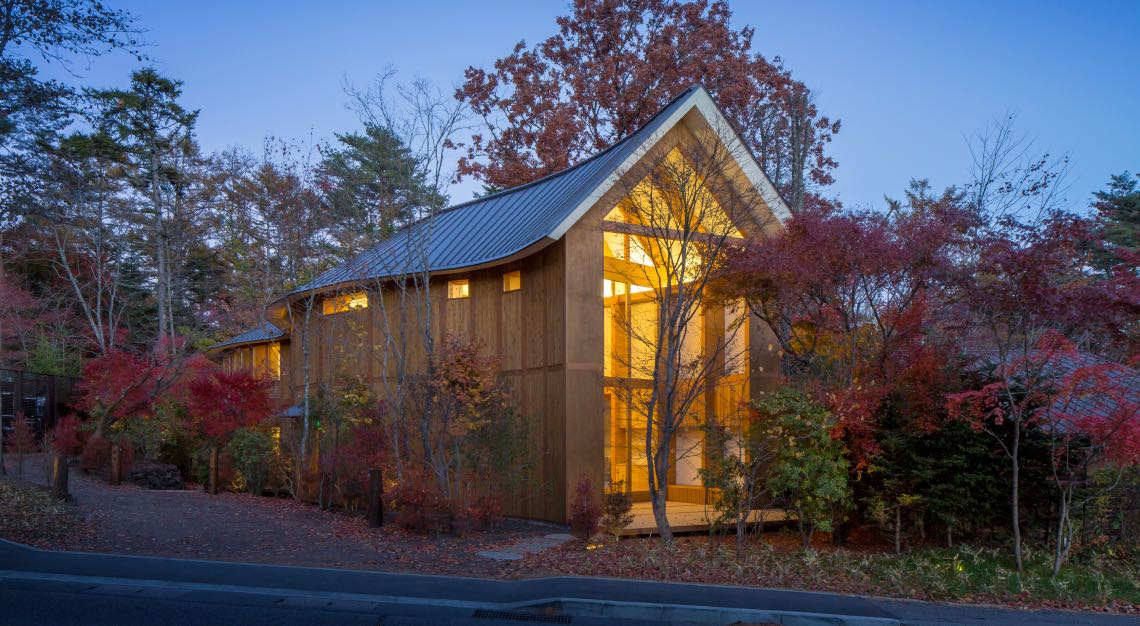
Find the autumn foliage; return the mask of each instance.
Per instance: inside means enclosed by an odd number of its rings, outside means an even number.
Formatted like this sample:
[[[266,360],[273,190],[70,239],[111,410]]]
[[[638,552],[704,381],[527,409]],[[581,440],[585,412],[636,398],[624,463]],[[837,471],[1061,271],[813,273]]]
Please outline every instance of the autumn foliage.
[[[884,400],[896,392],[906,394],[919,412],[932,413],[941,403],[936,384],[952,338],[930,332],[939,322],[935,315],[941,287],[954,270],[953,259],[965,246],[965,236],[976,222],[953,192],[933,197],[925,186],[917,183],[907,194],[906,204],[889,214],[864,211],[850,212],[829,208],[800,212],[787,221],[780,236],[752,241],[732,255],[726,271],[728,297],[743,297],[753,311],[779,334],[786,372],[810,388],[838,419],[835,435],[849,440],[856,467],[865,468],[878,449],[874,428],[877,411]]]
[[[590,478],[582,474],[576,482],[573,498],[570,503],[569,512],[569,524],[573,534],[580,539],[588,540],[598,533],[604,512],[595,487]]]
[[[188,398],[187,405],[197,430],[208,439],[215,442],[223,442],[238,429],[259,423],[272,415],[276,407],[269,392],[274,381],[245,370],[228,372],[215,368],[208,368],[188,383]]]
[[[474,176],[493,190],[522,184],[567,167],[631,134],[686,88],[702,83],[711,93],[795,209],[801,207],[808,185],[828,185],[835,162],[824,150],[840,126],[817,110],[810,90],[776,60],[769,60],[752,49],[753,28],[733,29],[728,4],[721,1],[637,0],[629,3],[610,0],[574,0],[569,15],[558,17],[558,33],[531,47],[520,41],[510,54],[496,61],[492,69],[469,67],[455,96],[467,102],[486,127],[475,133],[459,166],[459,176]]]

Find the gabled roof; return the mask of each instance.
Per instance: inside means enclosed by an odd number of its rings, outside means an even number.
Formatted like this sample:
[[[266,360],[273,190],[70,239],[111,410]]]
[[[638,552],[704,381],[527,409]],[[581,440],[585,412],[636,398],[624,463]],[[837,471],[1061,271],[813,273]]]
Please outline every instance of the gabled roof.
[[[704,88],[698,85],[689,88],[668,104],[644,126],[605,150],[569,168],[529,183],[448,208],[427,219],[402,228],[389,238],[345,264],[325,272],[312,281],[295,289],[290,295],[302,293],[351,282],[396,276],[427,270],[433,272],[454,270],[504,260],[538,244],[559,239],[650,147],[695,107],[716,128],[732,128]],[[789,216],[787,207],[750,152],[733,131],[730,145],[741,169],[779,219]]]
[[[212,352],[226,348],[248,343],[253,343],[277,340],[283,337],[285,333],[272,324],[264,322],[231,338],[208,347],[207,352]]]

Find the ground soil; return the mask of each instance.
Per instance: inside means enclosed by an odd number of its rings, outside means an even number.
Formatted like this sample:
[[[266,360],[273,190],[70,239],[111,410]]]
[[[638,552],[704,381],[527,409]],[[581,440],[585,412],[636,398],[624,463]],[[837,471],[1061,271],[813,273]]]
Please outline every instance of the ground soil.
[[[365,516],[326,511],[288,499],[229,493],[209,497],[200,486],[191,484],[184,491],[154,491],[127,484],[112,487],[99,477],[71,468],[70,491],[83,525],[65,541],[42,546],[83,551],[308,566],[482,576],[504,576],[512,565],[478,556],[479,551],[501,549],[523,540],[563,530],[555,525],[507,519],[491,531],[479,531],[465,537],[432,537],[409,532],[389,522],[381,529],[368,529]],[[25,459],[24,479],[44,486],[49,483],[47,459],[39,455]]]

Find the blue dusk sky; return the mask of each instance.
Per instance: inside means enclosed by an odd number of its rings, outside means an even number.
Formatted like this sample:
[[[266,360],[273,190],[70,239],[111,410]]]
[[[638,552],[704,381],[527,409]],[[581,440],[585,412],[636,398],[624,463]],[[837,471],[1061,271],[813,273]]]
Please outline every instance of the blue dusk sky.
[[[817,93],[820,110],[844,123],[830,150],[840,164],[830,192],[851,207],[881,207],[883,195],[899,196],[910,178],[928,178],[936,188],[964,181],[970,168],[966,139],[1005,113],[1016,113],[1018,129],[1033,136],[1039,149],[1072,155],[1068,199],[1079,210],[1111,174],[1140,169],[1140,2],[847,2],[731,1],[735,27],[755,27],[754,48],[768,57],[780,56],[790,70]],[[152,46],[147,50],[160,72],[185,81],[185,104],[201,110],[198,138],[208,152],[240,145],[258,153],[267,135],[317,142],[357,127],[356,115],[344,108],[343,80],[363,85],[390,65],[404,78],[426,77],[450,93],[468,65],[487,67],[521,39],[531,45],[555,33],[555,17],[566,12],[566,4],[556,0],[371,2],[107,1],[138,16]],[[50,68],[44,73],[86,85],[121,86],[138,63],[126,54],[113,54],[73,68],[80,79]],[[468,199],[478,186],[464,183],[451,189],[453,203]]]

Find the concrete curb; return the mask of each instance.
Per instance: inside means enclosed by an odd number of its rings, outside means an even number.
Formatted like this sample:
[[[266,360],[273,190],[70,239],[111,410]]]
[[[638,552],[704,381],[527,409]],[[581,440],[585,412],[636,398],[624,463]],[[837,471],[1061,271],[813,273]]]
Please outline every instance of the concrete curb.
[[[303,606],[357,612],[373,612],[383,605],[407,605],[504,612],[520,616],[528,614],[570,616],[652,621],[720,624],[769,622],[789,626],[899,626],[897,619],[758,609],[725,608],[697,605],[644,603],[557,597],[542,598],[512,603],[482,602],[450,599],[337,592],[322,592],[297,589],[150,580],[100,576],[92,576],[0,570],[0,581],[46,583],[72,587],[76,592],[110,596],[158,597],[193,601],[196,593],[209,594],[209,601],[218,601],[220,593],[255,604],[270,600],[282,606]]]

